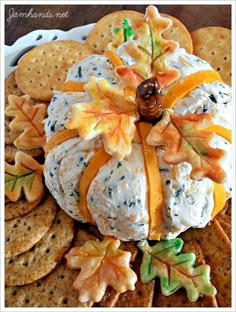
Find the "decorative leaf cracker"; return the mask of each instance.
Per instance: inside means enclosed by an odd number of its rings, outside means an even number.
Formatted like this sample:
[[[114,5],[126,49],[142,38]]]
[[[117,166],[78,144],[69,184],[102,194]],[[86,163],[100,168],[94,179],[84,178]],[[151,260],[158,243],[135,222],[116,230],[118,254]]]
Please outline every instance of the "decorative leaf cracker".
[[[65,126],[69,129],[78,129],[80,137],[84,140],[88,140],[100,135],[102,136],[104,145],[106,152],[116,157],[121,161],[125,156],[130,154],[132,149],[132,140],[135,134],[136,129],[134,123],[139,117],[134,99],[125,95],[121,90],[114,89],[104,78],[98,79],[92,77],[90,81],[84,87],[93,99],[91,103],[80,103],[72,105],[72,116]]]
[[[45,146],[45,137],[44,126],[43,121],[46,115],[47,108],[46,104],[38,104],[33,106],[29,104],[30,98],[28,95],[26,95],[19,97],[15,95],[10,95],[8,99],[9,103],[6,109],[6,115],[10,116],[15,117],[10,124],[11,130],[19,131],[23,131],[18,138],[14,141],[14,145],[18,148],[39,148]]]
[[[111,286],[119,292],[122,293],[128,290],[134,290],[134,285],[137,279],[136,273],[129,268],[129,264],[131,253],[117,248],[120,246],[120,241],[112,237],[105,237],[103,241],[98,241],[90,240],[86,241],[84,245],[80,247],[73,247],[65,257],[67,260],[67,264],[69,268],[74,269],[82,268],[80,272],[73,284],[73,288],[79,292],[79,302],[85,302],[90,301],[97,302],[101,300],[106,290],[107,286]]]
[[[169,66],[167,62],[168,57],[178,48],[178,43],[174,41],[165,39],[162,36],[163,32],[170,28],[172,25],[172,21],[167,18],[161,16],[158,11],[154,6],[149,6],[146,11],[143,21],[134,22],[135,26],[137,39],[127,42],[125,46],[126,51],[136,62],[134,65],[125,67],[126,71],[135,71],[145,79],[156,76],[162,88],[166,87],[179,77],[179,70]],[[130,76],[121,68],[118,68],[117,72],[126,83],[130,84],[131,82],[126,78]],[[135,79],[132,85],[136,90]]]
[[[138,246],[142,251],[144,253],[140,269],[140,272],[142,281],[146,283],[158,277],[160,278],[161,288],[162,294],[168,296],[170,295],[180,288],[184,287],[186,290],[188,299],[193,302],[197,300],[200,295],[212,296],[216,294],[216,289],[210,282],[210,267],[204,264],[197,267],[195,267],[195,262],[196,256],[192,253],[185,253],[178,255],[181,251],[183,246],[183,241],[179,237],[168,241],[161,241],[151,247],[149,246],[147,241],[143,241],[138,244]]]
[[[42,195],[44,189],[43,184],[42,178],[43,172],[43,165],[41,165],[31,156],[23,152],[18,151],[15,156],[15,164],[11,165],[5,162],[5,195],[12,201],[17,201],[21,196],[23,191],[28,202],[33,202],[39,199]]]
[[[189,114],[181,116],[176,115],[170,110],[164,110],[162,119],[151,130],[147,138],[147,144],[158,146],[163,145],[167,147],[163,157],[164,161],[169,164],[177,164],[184,161],[189,162],[192,166],[190,177],[195,180],[200,180],[204,177],[208,177],[217,183],[223,183],[225,179],[226,175],[220,165],[220,161],[223,157],[225,153],[223,150],[210,147],[211,140],[214,135],[214,131],[203,129],[213,124],[211,115],[207,114]]]

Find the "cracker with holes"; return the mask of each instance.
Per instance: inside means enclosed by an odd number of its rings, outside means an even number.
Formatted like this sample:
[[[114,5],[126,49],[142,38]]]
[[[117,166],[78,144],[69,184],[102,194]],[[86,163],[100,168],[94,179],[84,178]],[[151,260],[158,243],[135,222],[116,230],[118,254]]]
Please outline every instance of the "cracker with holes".
[[[33,246],[47,233],[50,228],[52,224],[56,214],[57,208],[56,204],[52,196],[48,196],[43,203],[24,216],[15,218],[6,222],[5,225],[5,235],[6,239],[5,246],[5,256],[6,258],[15,256],[24,252],[28,250]]]
[[[19,63],[16,70],[16,81],[17,85],[22,92],[30,95],[33,99],[37,99],[43,101],[50,101],[53,95],[53,91],[59,90],[65,81],[68,68],[70,68],[73,63],[77,62],[93,53],[92,49],[85,44],[67,40],[61,40],[57,41],[49,42],[36,47],[25,54]]]
[[[6,221],[9,220],[26,215],[28,213],[38,206],[40,202],[41,202],[45,195],[45,191],[40,198],[33,202],[29,202],[25,199],[24,198],[20,199],[15,202],[9,201],[7,202],[5,199],[5,219]]]
[[[72,290],[71,286],[78,273],[76,270],[69,270],[66,265],[64,260],[54,271],[44,278],[27,285],[21,286],[14,286],[5,288],[5,306],[8,307],[90,307],[93,303],[82,303],[78,302],[78,296],[76,291]]]
[[[5,259],[5,280],[6,286],[25,285],[33,282],[41,278],[49,273],[58,265],[69,248],[74,235],[74,222],[66,213],[61,210],[59,210],[50,230],[44,235],[42,239],[29,250],[17,256],[8,258]]]
[[[203,59],[210,63],[213,68],[218,71],[222,78],[225,83],[231,85],[231,30],[226,28],[218,27],[205,27],[192,31],[191,35],[193,43],[193,53]]]
[[[131,25],[134,32],[134,37],[136,32],[138,33],[139,29],[139,21],[143,18],[143,14],[136,11],[123,10],[121,11],[117,11],[107,15],[100,19],[95,25],[87,37],[86,42],[96,53],[103,53],[107,48],[108,43],[114,40],[113,36],[112,29],[118,29],[118,27],[122,27],[122,23],[124,23],[124,19],[128,19],[128,20]],[[184,25],[177,19],[169,15],[165,14],[161,14],[161,16],[169,18],[172,22],[172,27],[163,34],[164,38],[168,39],[177,40],[179,43],[180,47],[185,48],[187,52],[192,53],[192,42],[191,37],[188,31]],[[128,27],[127,25],[123,25],[124,28]],[[122,40],[126,41],[126,40],[125,38]]]

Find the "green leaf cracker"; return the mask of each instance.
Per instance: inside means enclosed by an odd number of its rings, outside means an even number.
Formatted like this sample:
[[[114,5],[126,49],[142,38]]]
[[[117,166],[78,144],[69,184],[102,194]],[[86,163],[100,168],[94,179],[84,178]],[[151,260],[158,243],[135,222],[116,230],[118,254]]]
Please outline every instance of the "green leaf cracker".
[[[161,290],[163,295],[169,296],[182,287],[186,289],[188,299],[193,302],[197,300],[202,295],[212,296],[216,294],[216,289],[210,282],[210,267],[207,265],[202,265],[195,267],[196,256],[192,253],[188,253],[178,254],[181,252],[183,245],[183,240],[179,238],[177,238],[167,241],[163,240],[150,247],[147,241],[142,241],[137,245],[144,253],[140,269],[141,280],[146,283],[158,277],[160,278]]]

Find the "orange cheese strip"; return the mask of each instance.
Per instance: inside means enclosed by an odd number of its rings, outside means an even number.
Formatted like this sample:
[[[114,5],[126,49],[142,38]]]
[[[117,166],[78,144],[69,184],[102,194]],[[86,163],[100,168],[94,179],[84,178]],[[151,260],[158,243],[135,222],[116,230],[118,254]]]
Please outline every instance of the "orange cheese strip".
[[[89,188],[90,185],[92,181],[97,174],[99,170],[112,156],[106,152],[103,146],[95,153],[95,154],[90,160],[88,165],[85,170],[80,180],[79,185],[79,190],[80,198],[79,209],[84,219],[88,222],[93,223],[91,224],[96,224],[91,215],[88,209],[87,204],[87,195]]]
[[[156,154],[155,147],[147,144],[146,142],[146,138],[152,127],[152,124],[143,122],[140,122],[138,125],[139,134],[140,134],[143,152],[146,173],[148,184],[148,194],[149,216],[149,239],[156,240],[160,239],[161,234],[160,230],[162,221],[162,208],[163,202],[162,181],[161,176],[159,170],[159,166]]]
[[[164,96],[163,95],[162,102],[162,106],[164,109],[168,108],[172,108],[177,102],[177,101],[185,96],[194,89],[199,86],[205,83],[213,82],[214,81],[218,81],[223,82],[222,78],[220,76],[216,71],[212,70],[206,70],[197,72],[183,78],[174,84]]]
[[[69,80],[65,82],[60,91],[65,92],[84,92],[84,84],[85,86],[86,82],[78,82],[70,80]]]
[[[214,182],[214,190],[213,194],[214,202],[214,208],[211,215],[211,219],[212,219],[224,208],[227,198],[227,197],[224,186],[223,184],[219,184]]]
[[[66,141],[77,136],[79,136],[78,131],[79,130],[73,129],[65,129],[67,130],[63,130],[53,135],[50,139],[46,144],[44,148],[45,154],[46,157],[47,155],[51,149],[65,141]]]
[[[222,137],[227,140],[227,141],[231,143],[232,137],[232,131],[222,126],[214,124],[215,125],[210,126],[206,128],[203,129],[206,130],[207,130],[215,132],[216,134]]]
[[[108,50],[104,52],[104,54],[110,61],[113,66],[116,67],[124,65],[123,61],[121,59],[115,52]]]

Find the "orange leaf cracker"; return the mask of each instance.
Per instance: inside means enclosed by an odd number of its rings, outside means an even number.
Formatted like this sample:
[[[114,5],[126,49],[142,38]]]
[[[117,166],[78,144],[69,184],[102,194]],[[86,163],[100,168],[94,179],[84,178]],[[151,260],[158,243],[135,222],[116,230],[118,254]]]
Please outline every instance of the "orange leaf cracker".
[[[33,158],[24,152],[18,151],[15,157],[15,164],[11,165],[5,162],[5,195],[12,201],[17,201],[21,196],[23,191],[26,198],[28,202],[33,202],[39,199],[42,195],[44,189],[42,177],[43,173],[43,165],[41,165]]]
[[[137,40],[128,41],[125,46],[125,50],[128,54],[131,57],[135,60],[135,64],[130,66],[124,66],[128,70],[135,70],[138,74],[142,76],[143,80],[155,76],[157,77],[161,87],[163,88],[169,85],[179,77],[179,71],[173,67],[169,66],[167,61],[169,56],[173,54],[178,47],[178,43],[172,40],[163,39],[163,32],[171,27],[172,21],[160,15],[154,6],[149,6],[146,11],[143,21],[138,21],[138,26],[136,32]],[[121,77],[124,81],[125,84],[130,82],[125,79],[127,75]]]
[[[68,267],[72,269],[82,269],[73,284],[73,288],[79,293],[79,302],[85,302],[92,301],[97,302],[101,300],[106,290],[107,286],[111,286],[119,292],[122,293],[128,290],[134,290],[134,285],[137,280],[137,277],[134,271],[129,268],[129,264],[131,253],[129,252],[118,249],[120,245],[120,241],[112,237],[105,237],[103,241],[88,240],[82,247],[75,247],[70,250],[68,254],[65,255]]]
[[[220,165],[220,161],[225,155],[224,151],[218,148],[212,148],[210,145],[211,140],[214,135],[214,132],[203,129],[212,124],[211,115],[205,114],[191,114],[180,116],[175,115],[171,110],[164,110],[162,120],[155,125],[151,130],[147,138],[147,143],[155,146],[163,145],[167,147],[163,159],[166,163],[175,164],[186,161],[192,165],[192,169],[190,177],[195,180],[202,180],[203,177],[207,177],[218,183],[223,183],[225,179],[226,174]]]
[[[20,97],[13,95],[9,95],[9,104],[6,109],[6,115],[14,117],[9,126],[11,130],[18,131],[22,131],[18,138],[14,141],[14,145],[18,148],[39,148],[45,146],[45,137],[44,126],[43,121],[46,115],[47,106],[44,104],[37,104],[33,106],[29,104],[30,98],[28,95],[25,95]]]
[[[130,154],[132,149],[132,140],[135,134],[135,127],[134,122],[138,119],[138,115],[135,102],[131,97],[127,97],[121,90],[114,89],[104,78],[98,79],[92,77],[90,81],[84,86],[94,101],[90,103],[80,103],[72,105],[72,118],[64,125],[69,129],[78,129],[80,137],[84,140],[88,140],[100,135],[102,136],[106,152],[116,157],[121,161],[125,156]]]

